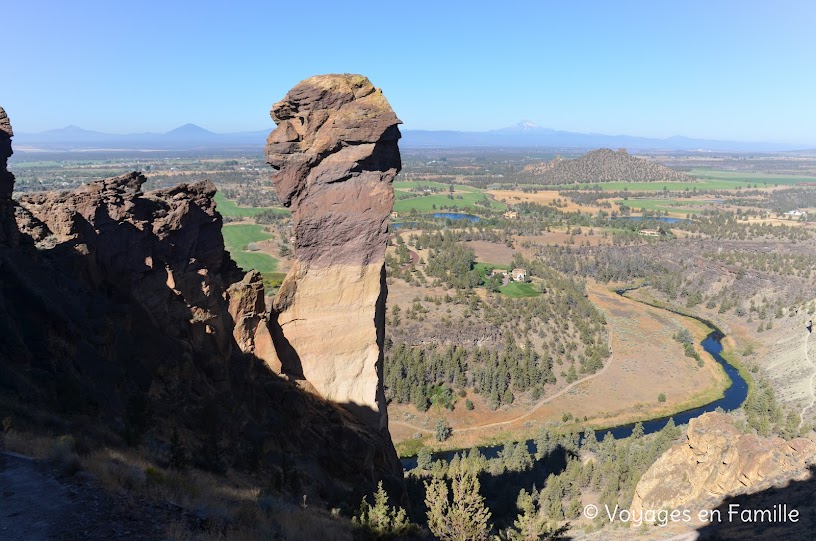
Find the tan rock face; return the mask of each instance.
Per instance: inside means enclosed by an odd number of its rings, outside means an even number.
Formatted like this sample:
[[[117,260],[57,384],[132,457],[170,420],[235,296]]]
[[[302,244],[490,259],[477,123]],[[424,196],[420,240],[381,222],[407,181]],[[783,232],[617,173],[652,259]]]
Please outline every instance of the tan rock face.
[[[268,323],[268,313],[266,309],[264,295],[264,288],[261,275],[256,270],[247,273],[242,280],[231,285],[228,290],[229,306],[229,312],[234,321],[233,336],[238,346],[243,352],[252,354],[261,359],[276,373],[281,374],[281,364],[274,347]]]
[[[644,474],[637,485],[631,507],[633,511],[675,509],[714,497],[720,499],[730,495],[757,491],[797,476],[809,476],[808,466],[816,459],[816,443],[803,438],[787,441],[780,438],[766,438],[740,433],[733,425],[728,415],[712,412],[690,420],[686,442],[670,448]]]
[[[272,313],[272,335],[284,374],[306,381],[323,397],[341,404],[370,424],[388,429],[382,381],[385,299],[384,263],[388,219],[395,199],[391,183],[401,167],[398,145],[400,122],[384,97],[365,77],[354,75],[328,75],[310,78],[298,84],[272,108],[271,115],[278,126],[268,137],[266,150],[267,162],[279,171],[273,178],[279,198],[291,208],[295,234],[295,262],[274,302]]]

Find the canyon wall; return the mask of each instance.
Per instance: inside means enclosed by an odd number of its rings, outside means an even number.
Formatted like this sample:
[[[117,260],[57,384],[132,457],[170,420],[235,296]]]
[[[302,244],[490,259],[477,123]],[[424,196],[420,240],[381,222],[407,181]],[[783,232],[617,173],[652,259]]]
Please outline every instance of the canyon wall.
[[[274,301],[271,319],[272,334],[283,372],[326,399],[340,404],[368,423],[387,432],[387,418],[382,373],[386,291],[384,258],[388,237],[388,221],[394,202],[392,181],[401,168],[398,120],[382,93],[360,75],[324,75],[301,81],[270,112],[278,127],[269,136],[266,149],[267,162],[277,170],[273,179],[279,199],[292,210],[295,241],[295,260]]]
[[[741,433],[733,426],[731,416],[722,413],[712,412],[693,419],[689,423],[686,441],[669,449],[646,471],[637,484],[631,507],[633,513],[645,510],[675,509],[703,504],[713,499],[719,502],[728,496],[755,492],[786,483],[791,479],[809,478],[810,474],[808,467],[816,461],[816,444],[804,437],[786,441],[781,438],[766,438],[755,435]]]

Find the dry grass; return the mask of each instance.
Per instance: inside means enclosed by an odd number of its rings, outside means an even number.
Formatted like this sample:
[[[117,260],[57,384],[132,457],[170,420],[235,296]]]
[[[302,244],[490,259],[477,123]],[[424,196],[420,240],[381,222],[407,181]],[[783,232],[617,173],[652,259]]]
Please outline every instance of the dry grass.
[[[40,435],[12,429],[6,433],[6,449],[16,453],[53,461],[65,476],[83,470],[91,474],[102,488],[111,493],[126,494],[136,509],[140,502],[150,501],[168,503],[179,509],[178,517],[166,525],[165,532],[166,538],[178,541],[234,541],[305,540],[352,541],[353,528],[349,520],[321,508],[318,504],[303,506],[288,501],[282,495],[265,491],[261,483],[263,476],[254,477],[230,470],[223,477],[195,469],[180,471],[160,467],[145,450],[101,448],[79,455],[73,437]]]

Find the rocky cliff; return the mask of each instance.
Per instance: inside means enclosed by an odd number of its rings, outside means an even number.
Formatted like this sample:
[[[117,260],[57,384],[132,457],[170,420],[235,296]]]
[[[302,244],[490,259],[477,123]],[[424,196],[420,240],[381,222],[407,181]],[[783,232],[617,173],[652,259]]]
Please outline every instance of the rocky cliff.
[[[13,131],[8,117],[4,109],[0,106],[0,199],[7,199],[11,197],[14,183],[14,175],[7,170],[7,162],[9,157],[13,154],[11,144],[11,139],[13,136]]]
[[[134,173],[90,183],[76,190],[22,195],[18,204],[7,197],[0,198],[10,229],[0,253],[0,413],[33,422],[44,412],[62,433],[89,426],[108,445],[116,445],[118,438],[143,440],[155,453],[167,448],[172,431],[177,429],[198,459],[200,446],[207,446],[209,461],[201,467],[261,468],[275,486],[337,503],[371,490],[381,477],[398,494],[402,486],[402,471],[388,434],[371,428],[340,407],[309,394],[276,374],[280,369],[272,342],[259,274],[241,272],[224,249],[221,218],[213,200],[216,188],[208,180],[144,193],[144,176]]]
[[[547,184],[587,183],[617,181],[645,182],[660,181],[693,182],[694,178],[671,169],[658,163],[629,155],[625,150],[614,151],[609,149],[598,149],[589,152],[579,158],[566,160],[557,158],[552,161],[525,166],[524,172],[536,183]]]
[[[273,179],[279,199],[291,209],[295,235],[295,261],[274,301],[272,312],[272,336],[284,372],[325,398],[342,405],[359,417],[387,433],[387,417],[382,382],[383,347],[386,291],[384,264],[388,222],[394,199],[392,181],[400,169],[398,120],[382,93],[364,77],[356,75],[329,75],[310,78],[296,85],[270,112],[278,127],[268,137],[266,159],[277,171]]]
[[[4,109],[0,106],[0,247],[10,246],[17,243],[16,227],[14,220],[14,204],[11,200],[14,185],[15,177],[7,168],[7,162],[13,153],[11,143],[13,132],[9,119]]]
[[[686,507],[715,499],[719,501],[731,495],[757,492],[787,481],[811,476],[808,467],[816,461],[816,443],[802,437],[788,442],[780,438],[767,438],[741,433],[734,427],[730,415],[713,412],[690,420],[686,441],[669,449],[643,475],[637,485],[631,507],[632,511],[670,509]]]

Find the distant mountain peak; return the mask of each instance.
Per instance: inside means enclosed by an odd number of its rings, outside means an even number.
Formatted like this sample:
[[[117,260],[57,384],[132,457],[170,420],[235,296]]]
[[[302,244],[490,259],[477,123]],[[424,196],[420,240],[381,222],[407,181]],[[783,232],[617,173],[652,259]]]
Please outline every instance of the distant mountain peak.
[[[493,131],[495,132],[510,133],[537,133],[552,132],[553,130],[546,128],[544,128],[529,120],[522,120],[514,125]]]
[[[191,123],[188,123],[167,132],[167,135],[173,134],[186,135],[192,135],[196,134],[203,135],[214,135],[214,133],[199,126]]]

